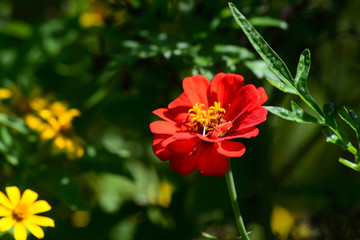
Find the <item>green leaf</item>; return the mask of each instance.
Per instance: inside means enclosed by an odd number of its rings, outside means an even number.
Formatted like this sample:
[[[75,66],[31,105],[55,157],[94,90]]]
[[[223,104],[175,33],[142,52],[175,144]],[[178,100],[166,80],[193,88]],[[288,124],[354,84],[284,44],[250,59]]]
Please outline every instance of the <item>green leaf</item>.
[[[327,103],[323,106],[324,118],[325,116],[325,121],[331,128],[335,130],[337,129],[337,125],[335,121],[334,114],[334,107],[333,103]]]
[[[326,129],[322,129],[322,131],[325,135],[326,137],[326,141],[332,143],[339,145],[344,151],[347,147],[346,145],[337,135],[330,131]]]
[[[351,168],[356,171],[360,172],[360,165],[354,163],[350,161],[343,158],[339,158],[339,162],[348,167]]]
[[[270,112],[284,119],[300,123],[318,123],[318,119],[315,118],[308,114],[296,104],[297,103],[292,102],[292,111],[290,111],[286,109],[281,107],[268,106],[264,107]]]
[[[286,93],[294,94],[297,95],[298,93],[293,89],[289,87],[285,84],[279,80],[272,79],[270,78],[266,78],[269,83],[280,90]]]
[[[358,119],[356,114],[353,110],[349,110],[345,107],[344,106],[344,111],[346,112],[338,111],[339,116],[355,131],[359,142],[360,142],[360,123],[359,119]]]
[[[208,233],[204,232],[201,233],[202,235],[205,239],[215,240],[219,240],[221,239],[217,238],[214,236]]]
[[[319,123],[319,120],[316,118],[305,112],[302,108],[298,106],[295,102],[291,101],[291,104],[292,110],[296,117],[304,123]]]
[[[249,21],[253,26],[268,27],[277,27],[282,29],[286,29],[288,28],[288,24],[284,21],[282,20],[269,17],[265,17],[267,16],[263,17],[253,17],[249,19]]]
[[[8,127],[13,129],[21,133],[25,134],[29,133],[29,130],[23,120],[16,117],[10,116],[6,114],[0,113],[0,124],[1,124]]]
[[[281,58],[277,54],[268,44],[263,38],[255,29],[250,23],[235,6],[231,3],[229,3],[229,7],[233,16],[248,38],[254,48],[268,65],[273,72],[287,85],[292,88],[294,80],[288,68]]]
[[[325,121],[329,128],[335,133],[332,134],[335,134],[336,132],[337,137],[341,139],[342,143],[349,147],[352,145],[347,136],[341,125],[336,123],[334,113],[334,107],[333,103],[328,103],[324,105],[323,109],[324,113]]]
[[[321,109],[318,107],[313,98],[309,92],[307,86],[307,80],[310,69],[311,63],[310,51],[306,48],[301,55],[298,63],[297,70],[295,78],[295,82],[294,84],[296,88],[300,94],[300,96],[306,103],[310,105],[311,108],[320,115],[322,115],[321,113]]]

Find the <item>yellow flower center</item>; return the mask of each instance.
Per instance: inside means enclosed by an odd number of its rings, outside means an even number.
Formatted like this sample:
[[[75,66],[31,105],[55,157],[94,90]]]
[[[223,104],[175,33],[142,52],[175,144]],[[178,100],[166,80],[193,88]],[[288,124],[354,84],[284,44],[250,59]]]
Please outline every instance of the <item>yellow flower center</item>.
[[[60,133],[65,136],[72,136],[74,132],[73,127],[71,123],[72,122],[65,124],[60,127]]]
[[[29,207],[27,205],[23,204],[18,204],[14,209],[12,213],[12,216],[15,221],[20,222],[25,219],[27,218],[29,211]]]
[[[220,103],[215,101],[213,106],[209,107],[206,111],[204,108],[205,105],[196,103],[188,112],[190,116],[190,121],[188,125],[189,125],[191,131],[201,132],[204,136],[209,132],[215,130],[216,127],[225,124],[226,122],[223,118],[226,112],[226,110],[225,109],[220,107]]]

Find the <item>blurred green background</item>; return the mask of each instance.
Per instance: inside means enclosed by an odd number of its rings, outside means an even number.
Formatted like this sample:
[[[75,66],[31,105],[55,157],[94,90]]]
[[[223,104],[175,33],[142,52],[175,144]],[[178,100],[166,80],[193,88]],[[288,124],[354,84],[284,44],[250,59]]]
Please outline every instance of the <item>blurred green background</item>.
[[[231,72],[243,75],[246,82],[265,87],[269,98],[266,104],[290,108],[290,100],[300,101],[273,88],[265,79],[274,75],[259,58],[233,19],[225,1],[165,0],[50,0],[19,1],[1,0],[0,8],[0,87],[11,91],[11,97],[3,97],[0,104],[0,190],[4,192],[5,186],[17,185],[22,191],[29,188],[39,193],[39,198],[48,201],[53,208],[46,216],[52,217],[57,225],[54,229],[46,228],[45,239],[138,240],[146,239],[163,240],[200,240],[203,231],[224,239],[229,239],[237,235],[233,216],[224,178],[204,177],[198,171],[184,177],[172,171],[169,166],[156,158],[151,149],[152,137],[148,124],[158,118],[151,113],[157,108],[164,107],[182,92],[181,83],[183,78],[200,73],[211,79],[217,72]],[[259,137],[242,140],[248,150],[241,159],[233,159],[233,167],[240,205],[247,228],[253,231],[251,239],[360,239],[360,203],[359,198],[360,174],[338,163],[338,157],[352,158],[337,146],[326,143],[319,126],[291,123],[269,114],[266,122],[261,125]],[[254,0],[234,0],[234,4],[252,23],[287,64],[294,75],[299,55],[306,47],[312,51],[312,65],[308,87],[319,104],[333,101],[337,110],[346,104],[359,112],[360,40],[359,0],[280,0],[276,1]],[[51,102],[59,101],[82,112],[72,122],[72,135],[82,139],[81,144],[84,154],[74,159],[65,154],[70,148],[57,152],[52,148],[53,140],[43,141],[38,132],[23,122],[30,110],[24,109],[34,97],[44,98]],[[1,233],[1,239],[13,239],[11,233]]]

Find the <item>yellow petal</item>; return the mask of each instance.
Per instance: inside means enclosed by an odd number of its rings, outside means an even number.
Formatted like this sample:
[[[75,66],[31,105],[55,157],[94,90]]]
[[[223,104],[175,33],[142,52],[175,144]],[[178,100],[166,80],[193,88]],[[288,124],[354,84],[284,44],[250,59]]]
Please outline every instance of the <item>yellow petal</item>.
[[[22,223],[16,223],[14,229],[14,236],[15,240],[26,240],[27,238],[27,232],[24,224]]]
[[[54,220],[48,217],[34,215],[30,215],[27,220],[34,224],[41,226],[48,227],[54,227],[55,225]]]
[[[66,153],[68,158],[70,159],[74,159],[75,157],[75,153],[76,151],[74,141],[73,143],[72,139],[66,139]]]
[[[81,158],[84,154],[84,149],[80,146],[78,146],[76,153],[76,157],[79,158]]]
[[[49,108],[52,114],[57,115],[55,116],[60,116],[60,115],[65,113],[67,111],[68,107],[68,105],[66,103],[58,101],[57,101],[52,104],[51,105]]]
[[[6,231],[12,228],[15,223],[15,220],[10,216],[6,217],[5,217],[1,219],[0,220],[0,232]]]
[[[27,189],[23,194],[22,199],[21,197],[21,202],[28,205],[32,205],[36,200],[38,198],[38,194],[35,192],[29,189]]]
[[[158,201],[159,205],[163,207],[167,207],[170,205],[173,191],[174,191],[174,186],[170,183],[166,181],[161,181],[160,184],[159,188]]]
[[[9,98],[13,95],[11,91],[8,89],[4,88],[0,88],[0,99],[5,99]]]
[[[0,205],[0,216],[3,217],[4,216],[8,216],[12,214],[12,211],[5,207]]]
[[[51,139],[55,137],[56,133],[56,132],[52,127],[48,126],[42,131],[40,136],[43,141],[46,141]]]
[[[61,126],[66,125],[70,123],[71,123],[73,118],[81,115],[80,111],[76,109],[70,109],[69,111],[59,116],[59,122]]]
[[[272,232],[280,236],[280,238],[285,239],[287,238],[295,222],[294,218],[290,212],[286,209],[278,205],[274,205],[273,211],[272,211],[270,223]]]
[[[40,226],[39,228],[39,226],[28,221],[26,221],[24,222],[26,227],[29,231],[31,233],[36,237],[39,239],[45,238],[44,237],[44,232]]]
[[[2,205],[6,207],[6,208],[13,209],[14,206],[12,204],[9,200],[2,191],[1,193],[0,191],[0,205]]]
[[[43,125],[44,125],[42,120],[34,115],[33,114],[29,114],[25,116],[25,122],[28,126],[30,128],[36,131],[41,131],[43,129]]]
[[[57,149],[61,150],[65,148],[65,140],[63,136],[61,135],[59,135],[59,136],[55,138],[54,142],[54,146],[55,145]]]
[[[13,205],[14,206],[15,206],[19,203],[20,199],[20,192],[18,188],[19,187],[13,186],[11,187],[6,187],[6,191],[8,196],[10,200]]]
[[[43,119],[48,120],[48,119],[53,117],[53,116],[50,110],[46,109],[43,109],[38,112],[38,113]]]
[[[35,214],[45,212],[51,210],[51,206],[44,200],[41,200],[37,201],[29,207],[29,212],[33,214]]]
[[[91,27],[95,26],[96,27],[100,27],[104,25],[104,22],[103,17],[101,14],[94,12],[96,13],[85,13],[81,14],[80,18],[79,19],[79,24],[83,27],[88,28],[86,27]]]
[[[47,100],[44,98],[40,97],[36,97],[30,101],[30,104],[31,108],[35,110],[35,111],[39,111],[45,108],[48,104]]]

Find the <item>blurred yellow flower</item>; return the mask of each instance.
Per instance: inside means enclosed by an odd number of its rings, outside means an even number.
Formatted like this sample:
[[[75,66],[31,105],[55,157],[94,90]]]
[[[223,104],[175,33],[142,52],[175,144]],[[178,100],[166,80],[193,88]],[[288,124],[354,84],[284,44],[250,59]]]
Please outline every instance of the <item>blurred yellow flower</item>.
[[[91,219],[91,216],[89,211],[87,211],[79,210],[74,212],[71,217],[71,221],[74,227],[79,228],[80,228],[84,227],[88,225]]]
[[[271,229],[273,233],[273,234],[277,235],[282,239],[287,239],[287,238],[293,227],[295,222],[294,218],[290,212],[284,208],[278,205],[275,205],[272,212],[271,217]]]
[[[101,27],[103,26],[105,22],[104,23],[103,15],[99,13],[95,12],[87,12],[81,14],[79,19],[79,23],[81,26],[86,28],[91,27]]]
[[[13,94],[12,91],[6,88],[0,88],[0,99],[6,99],[11,98]]]
[[[170,205],[173,192],[174,192],[174,185],[169,182],[165,180],[161,180],[158,187],[157,192],[154,185],[150,184],[148,188],[148,194],[149,202],[154,205],[158,205],[163,207],[166,208]]]
[[[83,157],[84,151],[83,147],[85,144],[83,140],[75,134],[72,123],[74,117],[80,116],[80,111],[76,109],[68,109],[67,104],[57,101],[49,105],[46,109],[38,110],[38,116],[34,114],[29,114],[25,117],[25,121],[28,126],[35,131],[39,133],[42,141],[48,141],[52,140],[52,151],[57,154],[65,150],[66,154],[69,159],[74,159]]]
[[[19,190],[15,185],[11,187],[6,187],[6,192],[8,197],[6,197],[4,193],[0,191],[0,216],[2,217],[0,220],[0,232],[7,231],[13,227],[14,227],[14,234],[15,240],[26,240],[27,236],[27,230],[39,239],[44,238],[44,232],[40,226],[45,227],[54,227],[55,225],[54,221],[50,218],[42,216],[38,216],[34,214],[46,212],[52,208],[46,201],[42,200],[36,201],[38,197],[37,193],[29,189],[25,190],[22,197]]]

